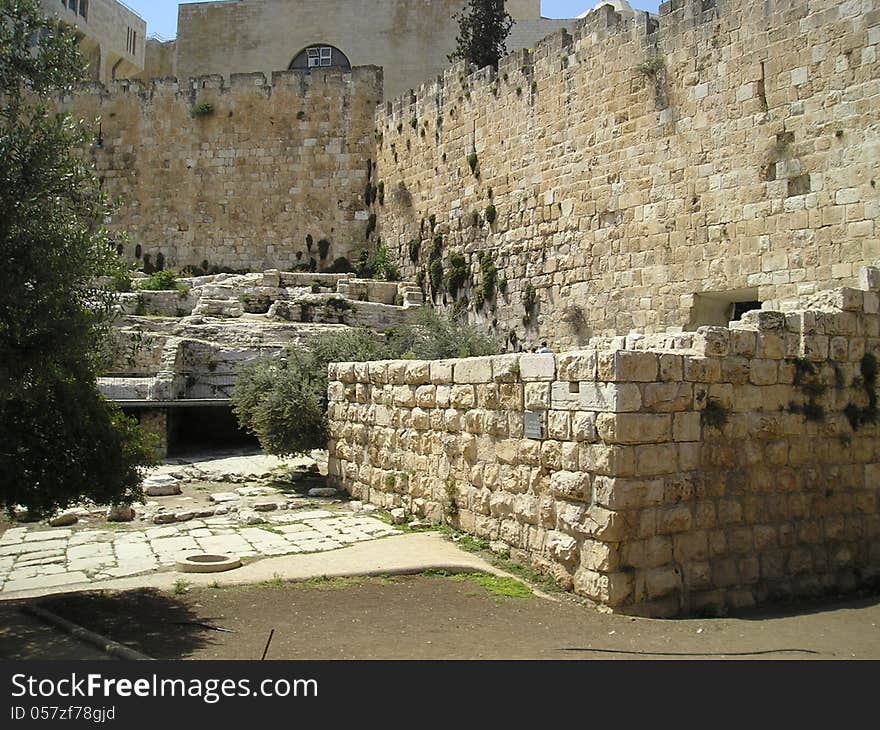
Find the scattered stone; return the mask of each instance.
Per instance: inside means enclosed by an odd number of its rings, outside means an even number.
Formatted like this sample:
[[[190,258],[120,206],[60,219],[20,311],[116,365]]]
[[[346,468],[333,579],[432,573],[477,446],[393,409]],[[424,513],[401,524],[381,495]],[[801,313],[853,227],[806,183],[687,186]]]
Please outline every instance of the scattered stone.
[[[13,509],[13,516],[16,521],[21,522],[31,522],[36,521],[36,519],[25,506],[17,505]]]
[[[348,505],[352,512],[360,512],[363,507],[363,502],[354,500],[348,503]]]
[[[213,511],[214,515],[224,515],[230,513],[230,507],[226,505],[221,505]]]
[[[181,489],[178,480],[174,477],[170,475],[154,475],[143,480],[142,484],[145,494],[150,497],[165,496],[169,496],[181,494]]]
[[[326,487],[321,487],[317,488],[313,488],[308,491],[308,497],[333,497],[337,496],[338,491],[334,488]]]
[[[183,522],[191,520],[196,518],[196,511],[187,510],[189,511],[181,511],[174,513],[174,521],[179,522]]]
[[[255,525],[264,523],[265,519],[252,509],[241,509],[238,514],[238,520],[241,524],[248,525]]]
[[[175,515],[172,513],[157,513],[153,518],[153,523],[159,525],[165,524],[169,524],[175,522]]]
[[[278,508],[278,504],[275,502],[257,502],[252,505],[253,509],[258,512],[263,512],[276,511]]]
[[[431,523],[424,521],[416,519],[408,523],[408,527],[413,530],[422,529],[427,529],[432,527]]]
[[[236,502],[240,499],[240,495],[234,493],[229,492],[225,493],[214,493],[209,496],[209,500],[216,503],[221,503]]]
[[[390,511],[391,518],[393,524],[397,525],[402,524],[406,521],[406,511],[402,508],[395,508]]]
[[[60,514],[50,519],[48,524],[53,527],[65,527],[78,523],[78,517],[75,513],[68,511]]]
[[[370,504],[366,504],[362,506],[361,512],[365,514],[371,514],[376,512],[380,509],[376,505]]]
[[[108,508],[106,512],[106,519],[110,522],[128,522],[134,520],[135,516],[135,511],[130,505],[116,505]]]

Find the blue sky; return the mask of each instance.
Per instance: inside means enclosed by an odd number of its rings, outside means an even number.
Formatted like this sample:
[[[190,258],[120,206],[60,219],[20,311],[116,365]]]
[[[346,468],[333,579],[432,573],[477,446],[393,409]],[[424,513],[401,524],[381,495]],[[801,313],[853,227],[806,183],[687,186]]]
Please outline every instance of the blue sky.
[[[167,40],[176,37],[177,8],[180,0],[123,0],[125,4],[133,9],[147,21],[149,35],[157,34]],[[596,4],[599,0],[542,0],[542,12],[545,17],[560,18],[575,17],[586,9]],[[657,12],[659,0],[629,0],[631,5],[635,8]]]

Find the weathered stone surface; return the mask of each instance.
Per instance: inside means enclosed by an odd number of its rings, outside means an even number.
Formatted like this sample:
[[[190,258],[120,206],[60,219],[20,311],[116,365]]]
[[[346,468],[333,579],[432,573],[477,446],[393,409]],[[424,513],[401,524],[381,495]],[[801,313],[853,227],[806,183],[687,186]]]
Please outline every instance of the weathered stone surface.
[[[132,521],[135,517],[135,511],[131,506],[125,505],[118,505],[107,509],[106,516],[107,521],[112,522],[123,522]]]
[[[308,491],[308,497],[334,497],[338,495],[338,491],[336,488],[328,487],[319,487],[317,488],[313,488]]]

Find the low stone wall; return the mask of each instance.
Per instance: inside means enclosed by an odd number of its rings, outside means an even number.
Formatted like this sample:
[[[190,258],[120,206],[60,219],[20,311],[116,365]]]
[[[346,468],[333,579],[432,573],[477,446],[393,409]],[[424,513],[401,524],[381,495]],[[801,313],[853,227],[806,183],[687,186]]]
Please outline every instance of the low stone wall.
[[[413,514],[503,543],[513,557],[554,575],[560,584],[615,610],[658,616],[717,611],[790,597],[851,590],[874,581],[880,572],[880,443],[878,439],[876,389],[880,336],[877,290],[840,289],[820,295],[810,308],[793,312],[753,311],[727,328],[706,326],[693,333],[594,339],[586,350],[556,355],[508,355],[452,361],[402,361],[330,365],[330,479],[354,496],[388,508],[401,506]]]

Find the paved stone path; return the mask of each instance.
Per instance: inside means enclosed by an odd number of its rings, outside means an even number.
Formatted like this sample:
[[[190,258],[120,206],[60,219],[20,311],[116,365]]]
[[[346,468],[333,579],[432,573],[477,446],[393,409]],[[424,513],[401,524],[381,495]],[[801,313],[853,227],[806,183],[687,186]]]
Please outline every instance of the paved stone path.
[[[0,593],[9,593],[83,583],[99,583],[106,580],[173,568],[175,561],[188,552],[231,554],[246,558],[335,550],[349,544],[397,534],[398,530],[373,517],[352,513],[334,513],[324,509],[266,515],[266,525],[240,526],[234,515],[213,517],[176,524],[147,527],[143,529],[72,529],[35,527],[18,527],[7,529],[0,539]]]

